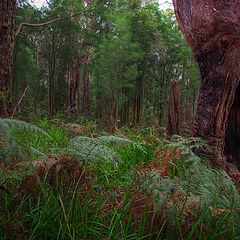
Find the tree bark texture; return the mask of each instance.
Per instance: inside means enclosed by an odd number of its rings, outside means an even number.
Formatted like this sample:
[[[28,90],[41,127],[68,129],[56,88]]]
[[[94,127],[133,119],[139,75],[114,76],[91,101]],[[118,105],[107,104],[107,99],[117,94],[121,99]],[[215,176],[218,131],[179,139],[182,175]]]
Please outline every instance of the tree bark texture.
[[[240,0],[173,0],[176,14],[180,27],[194,53],[200,69],[202,81],[193,131],[194,136],[200,137],[206,140],[211,147],[213,151],[205,153],[210,159],[214,165],[222,168],[230,172],[235,170],[233,166],[229,161],[233,162],[239,166],[239,150],[240,134],[238,130],[239,126],[239,118],[240,108],[239,95],[240,91],[238,90],[240,73],[240,36],[239,32],[240,28]]]
[[[81,69],[82,91],[82,113],[86,115],[88,115],[90,112],[90,97],[91,99],[90,92],[90,82],[91,78],[89,70],[89,66],[91,62],[91,46],[88,45],[84,47],[84,54],[82,57],[81,65]]]
[[[83,68],[85,64],[88,64],[90,60],[88,59],[90,59],[88,55],[85,54],[81,56],[78,56],[73,64],[70,68],[68,75],[68,79],[69,89],[68,93],[69,103],[69,108],[71,113],[75,114],[77,113],[79,109],[78,110],[79,95],[81,74],[82,72],[82,85],[83,91],[82,95],[83,100],[83,104],[89,103],[90,101],[89,85],[90,77],[87,71],[86,73]],[[82,70],[82,71],[79,70],[83,69]],[[86,108],[86,107],[87,106],[83,107]]]
[[[70,68],[68,75],[68,83],[69,87],[68,94],[68,100],[69,110],[71,114],[76,114],[78,111],[78,105],[79,89],[80,75],[81,57],[77,57],[76,59]]]
[[[55,42],[56,38],[55,33],[53,33],[52,38],[52,42],[51,49],[49,55],[49,61],[48,66],[49,74],[48,79],[49,77],[49,88],[48,92],[49,116],[52,117],[55,113],[55,87],[56,81],[55,77],[56,73],[56,49]]]
[[[87,42],[85,42],[84,45],[84,49],[85,61],[82,63],[84,64],[83,71],[83,87],[82,100],[83,104],[82,109],[82,113],[86,115],[87,116],[89,116],[90,112],[90,102],[91,98],[90,93],[90,87],[91,77],[89,69],[89,66],[91,62],[91,56],[92,46]],[[86,20],[86,29],[88,33],[91,33],[92,29],[93,19],[89,17]],[[91,4],[92,0],[83,0],[87,7],[88,6]]]
[[[133,121],[134,125],[140,125],[141,123],[143,112],[144,107],[145,89],[145,75],[147,67],[147,64],[145,60],[144,65],[143,73],[137,79],[135,85],[135,96],[133,108]]]
[[[180,135],[180,91],[178,82],[173,80],[172,82],[171,80],[170,94],[169,96],[168,113],[167,132],[168,136],[176,135]]]
[[[11,115],[11,92],[13,77],[12,71],[13,59],[13,52],[15,35],[14,28],[14,20],[16,9],[16,0],[1,0],[0,3],[0,116],[5,117]]]

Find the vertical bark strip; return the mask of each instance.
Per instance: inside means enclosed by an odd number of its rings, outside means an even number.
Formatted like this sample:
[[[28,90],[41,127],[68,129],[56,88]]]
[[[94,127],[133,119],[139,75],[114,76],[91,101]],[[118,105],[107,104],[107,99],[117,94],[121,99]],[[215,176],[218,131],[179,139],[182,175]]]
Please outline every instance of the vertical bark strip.
[[[83,104],[82,109],[82,113],[88,116],[91,111],[90,110],[90,102],[91,98],[90,93],[90,85],[91,77],[89,69],[89,66],[91,62],[91,56],[92,46],[88,43],[86,41],[84,48],[85,60],[84,64],[83,81],[83,91],[82,98]],[[86,20],[86,29],[88,33],[91,33],[92,29],[93,20],[89,17]],[[83,2],[88,6],[90,5],[92,0],[84,0]]]
[[[78,103],[79,91],[80,75],[81,57],[78,56],[70,68],[68,75],[68,83],[69,87],[68,94],[68,102],[69,110],[71,114],[76,114],[78,111]]]
[[[240,27],[240,0],[221,0],[217,1],[213,0],[204,0],[200,1],[192,0],[174,0],[175,12],[181,29],[194,53],[200,69],[202,82],[201,86],[193,132],[194,136],[201,137],[206,140],[213,149],[212,153],[206,153],[208,157],[212,160],[213,164],[231,172],[235,168],[228,162],[229,158],[226,153],[232,157],[236,154],[234,149],[229,150],[229,138],[236,137],[235,144],[239,141],[239,135],[235,132],[231,135],[228,129],[232,122],[232,116],[236,114],[230,114],[230,112],[239,112],[239,104],[234,105],[235,110],[232,109],[234,100],[239,93],[236,91],[239,84],[240,68],[240,60],[239,56],[240,50],[240,37],[239,33]],[[238,161],[238,158],[232,162]]]
[[[55,113],[55,87],[56,81],[55,77],[56,69],[56,49],[55,42],[56,38],[55,37],[55,33],[53,33],[52,38],[51,49],[49,55],[49,62],[48,66],[49,70],[49,91],[48,96],[49,112],[49,116],[52,117]]]
[[[89,72],[85,72],[84,74],[83,81],[83,88],[84,86],[83,93],[83,100],[84,104],[83,109],[83,113],[89,112],[90,108],[90,74]]]
[[[14,29],[14,18],[16,10],[16,0],[1,0],[0,3],[0,116],[11,116],[11,90],[13,78],[12,70],[13,60],[13,51],[15,34]]]
[[[82,74],[82,85],[83,91],[82,95],[83,101],[82,100],[83,105],[87,105],[82,107],[84,109],[89,106],[90,98],[89,86],[90,82],[90,75],[86,72],[84,71],[83,66],[89,63],[90,59],[88,55],[85,54],[81,56],[78,56],[70,68],[68,75],[68,82],[69,86],[68,95],[68,99],[69,109],[72,114],[74,114],[78,113],[79,107],[78,105],[80,92],[78,91],[80,90],[81,76]]]
[[[177,81],[171,81],[170,95],[169,98],[168,114],[167,131],[168,136],[176,135],[180,135],[180,91],[179,86]]]
[[[87,45],[84,48],[84,61],[82,62],[83,64],[83,77],[82,75],[83,81],[83,85],[82,100],[83,104],[82,109],[82,113],[85,114],[89,114],[90,110],[90,82],[91,78],[89,70],[89,66],[91,61],[91,46]]]

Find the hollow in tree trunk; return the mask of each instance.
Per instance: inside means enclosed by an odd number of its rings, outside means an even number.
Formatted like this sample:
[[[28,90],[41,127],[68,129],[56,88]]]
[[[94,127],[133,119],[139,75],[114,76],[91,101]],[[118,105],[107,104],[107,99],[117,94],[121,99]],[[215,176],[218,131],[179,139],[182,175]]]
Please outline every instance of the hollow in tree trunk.
[[[180,135],[180,91],[178,82],[173,80],[172,82],[171,80],[170,94],[169,96],[168,113],[167,132],[168,136],[176,135]]]
[[[13,57],[13,51],[15,34],[14,29],[14,18],[16,10],[16,0],[1,0],[0,3],[0,115],[5,117],[11,115],[11,92],[13,77],[12,73]]]
[[[214,165],[226,170],[231,174],[235,174],[236,169],[239,165],[240,154],[239,147],[240,140],[239,121],[240,105],[239,96],[240,92],[239,88],[240,68],[240,36],[239,32],[240,28],[240,0],[221,0],[217,1],[213,0],[204,0],[200,1],[192,0],[174,0],[175,12],[181,29],[192,49],[199,66],[201,75],[201,85],[199,98],[193,131],[194,136],[200,137],[206,140],[212,148],[211,152],[205,153]]]

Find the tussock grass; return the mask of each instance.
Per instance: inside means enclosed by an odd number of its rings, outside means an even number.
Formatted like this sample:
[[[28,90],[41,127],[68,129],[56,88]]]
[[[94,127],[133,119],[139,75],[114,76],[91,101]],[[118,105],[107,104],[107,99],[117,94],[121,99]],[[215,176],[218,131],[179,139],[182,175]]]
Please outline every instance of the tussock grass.
[[[2,139],[11,139],[10,134],[16,145],[28,154],[28,161],[44,157],[45,163],[34,168],[30,165],[23,165],[14,169],[12,161],[16,160],[8,156],[8,162],[4,158],[4,150],[1,156],[5,165],[1,171],[0,178],[0,236],[4,239],[237,239],[240,233],[238,225],[240,218],[240,196],[236,187],[229,177],[222,171],[211,168],[207,161],[200,158],[192,151],[202,147],[204,143],[199,139],[183,139],[176,136],[170,141],[160,140],[156,137],[134,132],[126,135],[122,132],[117,136],[103,136],[91,137],[75,136],[70,140],[66,131],[47,121],[41,121],[37,123],[38,127],[21,122],[10,122],[6,121],[10,135],[2,135]],[[49,159],[54,159],[54,164],[45,164]],[[18,161],[26,161],[19,154]],[[30,151],[33,147],[37,152]]]

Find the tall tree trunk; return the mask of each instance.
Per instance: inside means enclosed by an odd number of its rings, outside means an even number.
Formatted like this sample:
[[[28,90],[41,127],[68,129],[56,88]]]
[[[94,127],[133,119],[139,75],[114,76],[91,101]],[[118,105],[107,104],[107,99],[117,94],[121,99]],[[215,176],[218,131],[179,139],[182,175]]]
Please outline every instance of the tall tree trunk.
[[[91,78],[89,70],[89,65],[91,61],[91,57],[90,53],[91,47],[89,46],[85,46],[84,49],[84,55],[82,55],[81,60],[81,70],[82,94],[82,113],[86,115],[88,115],[90,111],[90,80]]]
[[[70,68],[67,78],[68,78],[69,89],[68,90],[68,101],[69,109],[72,114],[76,114],[77,113],[79,109],[78,107],[79,99],[78,99],[80,94],[79,92],[80,84],[81,82],[82,94],[82,112],[85,113],[89,110],[90,102],[90,75],[88,69],[86,69],[91,59],[88,53],[86,53],[81,56],[78,56],[75,61]]]
[[[213,164],[227,170],[231,173],[236,170],[229,161],[235,162],[239,165],[239,150],[238,142],[240,141],[239,122],[237,117],[240,112],[239,92],[238,88],[240,73],[240,60],[239,56],[240,50],[240,37],[239,33],[240,27],[240,0],[227,1],[221,0],[217,1],[213,0],[204,0],[200,1],[192,0],[174,0],[175,10],[179,24],[196,58],[200,69],[202,81],[193,131],[194,136],[203,137],[214,150],[205,154],[212,160]]]
[[[68,94],[68,104],[69,110],[71,114],[77,114],[78,110],[78,101],[79,93],[80,75],[80,69],[82,61],[81,62],[81,57],[78,56],[70,68],[68,75],[68,83],[69,87]]]
[[[118,126],[118,107],[119,109],[118,104],[119,106],[118,101],[118,95],[116,90],[114,90],[116,89],[112,90],[112,95],[110,103],[109,116],[109,121],[108,128],[109,132],[113,133],[117,130]]]
[[[144,96],[144,79],[141,75],[141,77],[137,79],[136,84],[135,91],[135,95],[133,111],[134,116],[133,123],[136,125],[140,125],[141,121],[142,115]]]
[[[142,74],[136,79],[135,88],[135,94],[133,106],[133,123],[136,125],[140,125],[142,120],[142,117],[144,109],[145,91],[145,76],[147,68],[147,62],[146,60],[141,64],[144,66]]]
[[[180,92],[179,85],[177,81],[171,81],[170,93],[169,98],[168,114],[167,131],[168,136],[176,135],[180,135]]]
[[[13,62],[13,54],[15,34],[14,29],[14,20],[16,9],[16,0],[1,0],[0,3],[0,116],[11,116],[11,90],[13,78],[12,70]]]
[[[49,65],[49,92],[48,92],[49,116],[52,117],[55,113],[55,80],[56,62],[55,45],[55,33],[53,33],[52,38],[52,44],[50,52]]]
[[[121,120],[121,126],[126,125],[128,126],[130,122],[130,116],[129,118],[130,114],[129,115],[130,111],[130,108],[129,110],[130,105],[129,94],[129,90],[127,88],[123,88],[122,90],[122,94],[124,97],[124,103],[122,109],[120,118]]]
[[[92,47],[89,43],[85,43],[84,50],[85,58],[83,76],[83,91],[82,98],[83,104],[82,109],[82,113],[86,115],[87,116],[89,116],[90,112],[90,97],[91,99],[90,92],[90,85],[91,77],[89,69],[89,67],[91,60],[91,53]],[[92,30],[92,26],[93,22],[92,18],[88,17],[86,21],[86,28],[89,34]],[[91,4],[92,0],[84,0],[83,2],[88,6]]]

